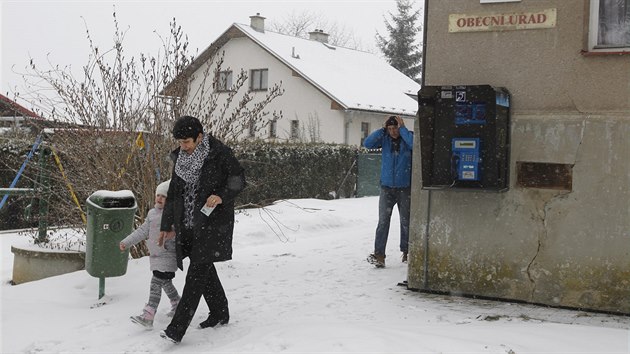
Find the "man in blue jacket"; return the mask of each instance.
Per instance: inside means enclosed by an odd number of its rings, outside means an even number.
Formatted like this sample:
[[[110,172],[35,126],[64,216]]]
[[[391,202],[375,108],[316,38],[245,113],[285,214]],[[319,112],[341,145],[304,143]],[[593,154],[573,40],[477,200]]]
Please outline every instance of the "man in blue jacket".
[[[385,252],[388,236],[391,216],[394,205],[398,206],[400,221],[400,247],[403,262],[407,261],[409,231],[411,178],[413,135],[404,125],[404,121],[398,116],[390,116],[385,122],[384,127],[373,132],[364,140],[364,146],[369,149],[382,148],[381,176],[380,181],[381,188],[379,200],[379,219],[375,236],[374,253],[369,255],[368,262],[379,268],[385,267]]]

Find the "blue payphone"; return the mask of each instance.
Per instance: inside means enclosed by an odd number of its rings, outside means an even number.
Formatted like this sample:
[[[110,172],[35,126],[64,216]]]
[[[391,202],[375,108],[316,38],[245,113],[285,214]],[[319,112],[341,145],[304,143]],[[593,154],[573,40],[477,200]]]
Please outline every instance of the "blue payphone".
[[[425,86],[418,93],[418,124],[419,128],[422,177],[422,189],[495,191],[500,192],[509,190],[510,152],[510,95],[508,89],[486,85],[451,85]]]
[[[455,176],[455,179],[462,181],[480,181],[480,138],[452,138],[452,170]]]

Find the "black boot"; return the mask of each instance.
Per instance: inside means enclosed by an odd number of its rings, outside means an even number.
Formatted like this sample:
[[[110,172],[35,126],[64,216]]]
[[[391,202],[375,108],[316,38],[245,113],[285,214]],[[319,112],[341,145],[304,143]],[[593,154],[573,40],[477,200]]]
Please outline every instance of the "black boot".
[[[229,313],[223,313],[215,315],[214,316],[211,312],[207,319],[199,324],[199,328],[204,329],[204,328],[215,327],[218,325],[224,325],[228,324],[229,320]]]
[[[168,327],[167,329],[160,332],[160,337],[173,343],[178,344],[181,342],[182,338],[175,335],[169,332]]]

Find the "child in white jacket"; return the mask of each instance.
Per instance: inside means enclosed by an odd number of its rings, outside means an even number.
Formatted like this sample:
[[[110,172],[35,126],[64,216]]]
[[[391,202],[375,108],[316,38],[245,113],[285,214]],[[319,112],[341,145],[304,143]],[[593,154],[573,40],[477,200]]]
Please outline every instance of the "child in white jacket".
[[[171,309],[167,316],[173,316],[180,299],[180,297],[172,282],[177,269],[176,248],[174,238],[164,243],[164,248],[158,246],[158,240],[163,209],[167,196],[170,180],[158,185],[156,189],[156,198],[155,207],[151,209],[148,213],[144,223],[140,227],[120,242],[120,250],[122,251],[146,239],[150,255],[150,269],[153,273],[150,285],[150,293],[149,300],[143,310],[142,314],[138,316],[130,316],[131,321],[150,329],[153,327],[153,322],[156,311],[161,298],[162,288],[170,299]]]

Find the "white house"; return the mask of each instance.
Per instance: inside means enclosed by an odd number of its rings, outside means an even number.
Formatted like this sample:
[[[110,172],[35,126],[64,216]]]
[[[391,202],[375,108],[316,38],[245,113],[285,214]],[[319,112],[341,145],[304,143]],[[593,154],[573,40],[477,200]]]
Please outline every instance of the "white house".
[[[200,78],[207,69],[207,62],[217,53],[224,52],[224,60],[219,75],[222,80],[214,92],[227,97],[227,90],[242,68],[248,75],[247,88],[257,96],[279,82],[285,93],[267,105],[267,111],[282,111],[283,118],[269,124],[264,130],[244,134],[247,136],[276,141],[292,140],[311,141],[357,145],[373,130],[381,126],[389,115],[398,115],[407,120],[407,126],[411,129],[417,109],[416,97],[420,85],[389,65],[383,58],[371,53],[327,44],[328,35],[319,29],[310,33],[310,39],[299,38],[265,30],[264,19],[259,14],[250,17],[251,25],[233,24],[193,61],[183,74],[187,78],[193,78],[190,85],[193,90],[204,84]]]

